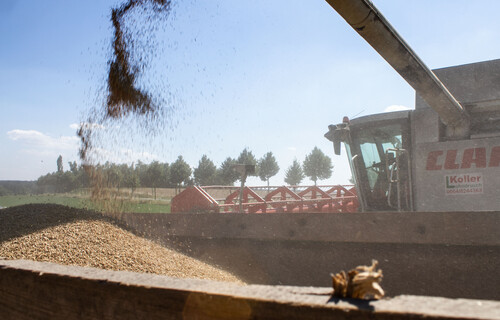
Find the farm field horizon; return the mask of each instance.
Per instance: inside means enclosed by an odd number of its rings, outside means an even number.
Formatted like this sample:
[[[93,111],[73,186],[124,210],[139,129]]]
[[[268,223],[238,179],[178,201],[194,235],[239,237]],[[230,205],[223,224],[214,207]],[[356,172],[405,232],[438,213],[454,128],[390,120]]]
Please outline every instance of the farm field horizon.
[[[54,193],[26,195],[10,195],[0,196],[0,207],[4,208],[34,203],[45,203],[58,204],[81,209],[86,209],[103,212],[111,209],[115,211],[122,212],[151,213],[170,213],[170,200],[175,194],[175,188],[157,188],[156,193],[156,199],[155,199],[151,188],[139,188],[133,191],[128,188],[120,188],[120,190],[111,190],[109,197],[105,197],[95,201],[91,200],[90,192],[86,189],[68,193]]]

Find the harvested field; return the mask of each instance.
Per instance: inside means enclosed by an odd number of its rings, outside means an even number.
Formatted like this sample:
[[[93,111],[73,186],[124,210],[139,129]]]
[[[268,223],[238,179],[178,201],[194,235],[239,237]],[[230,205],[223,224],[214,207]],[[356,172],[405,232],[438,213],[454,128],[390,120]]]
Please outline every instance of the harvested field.
[[[0,210],[0,257],[7,259],[21,259],[98,268],[112,270],[159,274],[182,278],[194,278],[243,283],[240,279],[229,273],[140,237],[122,228],[111,219],[97,213],[58,205],[46,204],[30,204]]]

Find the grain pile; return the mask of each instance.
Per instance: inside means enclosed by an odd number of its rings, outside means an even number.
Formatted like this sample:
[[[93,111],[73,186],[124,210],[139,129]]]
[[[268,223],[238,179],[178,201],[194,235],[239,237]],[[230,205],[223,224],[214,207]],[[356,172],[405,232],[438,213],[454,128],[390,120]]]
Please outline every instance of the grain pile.
[[[57,205],[45,204],[31,204],[0,210],[0,257],[7,259],[22,259],[71,265],[100,268],[110,270],[152,273],[182,278],[195,278],[242,283],[240,279],[229,273],[202,262],[179,253],[137,236],[121,228],[110,219],[96,213]]]

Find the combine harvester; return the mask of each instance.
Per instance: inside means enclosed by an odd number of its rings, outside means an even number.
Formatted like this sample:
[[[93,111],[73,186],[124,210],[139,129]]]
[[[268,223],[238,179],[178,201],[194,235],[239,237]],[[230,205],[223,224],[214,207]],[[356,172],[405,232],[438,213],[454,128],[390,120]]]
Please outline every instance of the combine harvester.
[[[372,4],[368,1],[344,1],[326,0],[417,92],[415,110],[371,115],[351,120],[345,118],[341,124],[330,125],[325,137],[333,142],[336,155],[340,155],[342,141],[345,145],[360,202],[361,211],[466,211],[470,212],[500,210],[500,60],[496,60],[446,68],[431,71],[427,67]]]
[[[209,186],[203,187],[199,186],[189,187],[172,199],[171,208],[171,213],[204,212],[229,213],[288,213],[325,212],[329,213],[356,212],[359,206],[355,189],[351,186],[334,185],[336,186],[305,186],[257,187],[245,187],[241,188],[226,186]]]

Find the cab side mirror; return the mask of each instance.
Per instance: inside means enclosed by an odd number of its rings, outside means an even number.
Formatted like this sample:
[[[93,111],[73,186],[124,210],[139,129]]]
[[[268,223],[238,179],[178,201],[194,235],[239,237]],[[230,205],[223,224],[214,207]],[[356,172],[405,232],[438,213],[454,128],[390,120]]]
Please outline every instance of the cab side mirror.
[[[336,125],[329,125],[329,131],[323,136],[329,140],[333,142],[334,152],[337,156],[341,154],[341,143],[342,141],[346,141],[349,133],[348,132],[349,130],[347,124],[343,123],[342,124]]]
[[[334,152],[336,155],[340,155],[341,153],[341,141],[339,140],[335,140],[334,142],[333,140]]]

